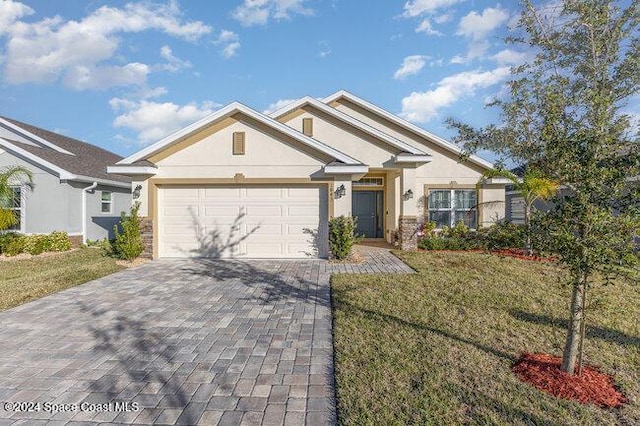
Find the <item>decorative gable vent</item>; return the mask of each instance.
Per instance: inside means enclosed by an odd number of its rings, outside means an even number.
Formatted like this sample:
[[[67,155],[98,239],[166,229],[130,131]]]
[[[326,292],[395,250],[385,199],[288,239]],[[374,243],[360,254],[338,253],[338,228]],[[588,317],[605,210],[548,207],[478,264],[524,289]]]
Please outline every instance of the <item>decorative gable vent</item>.
[[[233,155],[244,155],[245,153],[245,132],[234,132],[233,135]]]
[[[311,118],[303,118],[303,134],[310,137],[313,136],[313,119]]]

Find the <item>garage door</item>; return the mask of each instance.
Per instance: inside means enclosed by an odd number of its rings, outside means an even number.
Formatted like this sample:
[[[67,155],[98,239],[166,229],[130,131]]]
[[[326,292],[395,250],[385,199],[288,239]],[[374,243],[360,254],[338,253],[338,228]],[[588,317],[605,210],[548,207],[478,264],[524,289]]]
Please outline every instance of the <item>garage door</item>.
[[[236,257],[259,258],[291,258],[326,257],[327,219],[327,189],[325,185],[315,186],[270,187],[260,186],[203,187],[171,186],[160,187],[158,194],[159,215],[158,252],[160,257],[204,257],[223,258]]]

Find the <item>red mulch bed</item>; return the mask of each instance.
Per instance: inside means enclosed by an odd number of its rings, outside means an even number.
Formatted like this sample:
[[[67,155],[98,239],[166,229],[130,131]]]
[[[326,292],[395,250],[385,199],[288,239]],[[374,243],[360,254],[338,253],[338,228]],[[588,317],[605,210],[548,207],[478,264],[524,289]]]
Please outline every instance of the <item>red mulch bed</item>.
[[[628,402],[624,395],[616,389],[612,377],[601,372],[596,367],[583,365],[581,376],[571,376],[560,370],[561,358],[545,354],[536,354],[524,353],[512,368],[513,372],[523,381],[530,384],[543,391],[560,398],[572,400],[585,404],[593,404],[605,408],[614,408],[619,407]]]
[[[524,252],[526,251],[522,249],[503,249],[501,250],[496,250],[490,251],[491,254],[495,254],[501,256],[513,257],[524,260],[543,262],[550,262],[556,260],[554,257],[544,257],[534,254],[530,256]]]
[[[530,256],[526,254],[523,249],[506,249],[494,250],[488,251],[480,249],[466,250],[429,250],[419,249],[419,251],[438,252],[478,252],[487,253],[500,256],[516,258],[518,259],[531,261],[544,262],[551,262],[557,260],[553,257],[543,257],[535,254]]]

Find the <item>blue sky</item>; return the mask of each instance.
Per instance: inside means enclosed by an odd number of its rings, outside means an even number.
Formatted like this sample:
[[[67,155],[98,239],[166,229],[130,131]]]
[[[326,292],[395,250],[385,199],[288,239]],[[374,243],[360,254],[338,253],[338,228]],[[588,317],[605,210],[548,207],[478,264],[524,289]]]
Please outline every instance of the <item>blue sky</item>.
[[[235,99],[261,111],[305,95],[323,97],[343,88],[446,138],[453,135],[442,122],[448,117],[457,117],[477,126],[496,120],[496,111],[484,109],[485,102],[502,91],[511,65],[522,60],[524,55],[501,41],[516,18],[515,2],[460,0],[360,1],[344,0],[112,1],[67,0],[63,1],[7,0],[0,2],[0,59],[1,81],[0,114],[85,140],[125,156]]]

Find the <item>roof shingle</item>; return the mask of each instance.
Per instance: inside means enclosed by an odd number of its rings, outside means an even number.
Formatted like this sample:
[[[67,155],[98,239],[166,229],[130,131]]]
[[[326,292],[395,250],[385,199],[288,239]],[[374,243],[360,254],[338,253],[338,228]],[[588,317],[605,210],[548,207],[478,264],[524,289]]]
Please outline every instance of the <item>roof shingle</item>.
[[[62,135],[7,117],[0,117],[11,123],[76,155],[69,155],[47,147],[38,147],[12,140],[10,141],[26,151],[71,173],[94,178],[124,182],[130,182],[130,177],[106,173],[106,168],[122,159],[122,157],[109,151],[79,140]]]

